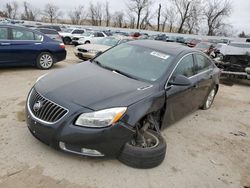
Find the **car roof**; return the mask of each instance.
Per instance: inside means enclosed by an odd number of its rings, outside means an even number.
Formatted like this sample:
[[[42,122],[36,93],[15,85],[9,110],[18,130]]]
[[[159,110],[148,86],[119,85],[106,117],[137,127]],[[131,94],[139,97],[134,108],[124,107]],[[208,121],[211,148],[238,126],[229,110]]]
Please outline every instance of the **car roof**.
[[[149,40],[134,40],[136,41],[131,41],[127,43],[130,44],[144,47],[148,48],[165,53],[175,55],[177,55],[185,51],[186,52],[193,52],[198,51],[193,49],[192,49],[188,47],[178,44],[174,43],[170,43],[161,41]]]

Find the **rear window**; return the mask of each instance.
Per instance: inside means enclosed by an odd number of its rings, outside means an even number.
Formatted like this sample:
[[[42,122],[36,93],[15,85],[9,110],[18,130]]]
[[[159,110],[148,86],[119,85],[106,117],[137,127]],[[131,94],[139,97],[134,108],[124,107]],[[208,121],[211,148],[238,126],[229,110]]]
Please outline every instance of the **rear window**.
[[[7,40],[8,38],[8,29],[6,28],[0,28],[0,40]]]

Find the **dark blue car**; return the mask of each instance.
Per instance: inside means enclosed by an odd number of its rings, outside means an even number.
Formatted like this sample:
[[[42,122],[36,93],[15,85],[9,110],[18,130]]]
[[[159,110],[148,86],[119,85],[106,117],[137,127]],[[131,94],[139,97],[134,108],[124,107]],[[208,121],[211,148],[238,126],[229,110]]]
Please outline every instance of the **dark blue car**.
[[[9,25],[0,25],[0,66],[26,66],[30,65],[42,69],[48,69],[52,67],[54,63],[64,60],[66,57],[66,52],[64,44],[60,43],[37,31],[29,29],[24,27]]]

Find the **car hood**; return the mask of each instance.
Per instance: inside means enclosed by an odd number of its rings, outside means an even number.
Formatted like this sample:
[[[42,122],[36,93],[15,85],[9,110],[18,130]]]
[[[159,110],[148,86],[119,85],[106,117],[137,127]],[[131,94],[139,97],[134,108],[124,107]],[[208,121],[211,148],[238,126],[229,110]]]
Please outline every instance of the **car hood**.
[[[153,94],[157,87],[148,83],[129,78],[125,76],[118,74],[87,61],[82,63],[63,70],[58,71],[52,74],[49,74],[37,82],[35,86],[36,90],[45,97],[51,100],[60,104],[65,103],[69,104],[72,103],[95,110],[98,110],[106,108],[128,106],[144,98]]]
[[[77,46],[78,49],[93,50],[100,51],[102,51],[102,52],[107,50],[107,49],[111,48],[111,46],[96,44],[87,44],[83,45]]]

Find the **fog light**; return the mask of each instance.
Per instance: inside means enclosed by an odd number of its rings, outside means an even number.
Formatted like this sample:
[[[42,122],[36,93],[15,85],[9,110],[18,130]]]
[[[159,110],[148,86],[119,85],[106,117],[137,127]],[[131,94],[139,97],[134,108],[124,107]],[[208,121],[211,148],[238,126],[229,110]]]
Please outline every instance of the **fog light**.
[[[85,148],[82,148],[81,151],[84,155],[93,156],[98,156],[96,157],[101,156],[105,156],[103,154],[96,150],[89,149]]]
[[[71,153],[87,156],[94,157],[102,157],[105,155],[100,152],[96,150],[84,148],[74,149],[74,147],[70,147],[68,146],[67,148],[67,144],[66,144],[63,142],[59,142],[59,147],[64,151]]]

